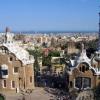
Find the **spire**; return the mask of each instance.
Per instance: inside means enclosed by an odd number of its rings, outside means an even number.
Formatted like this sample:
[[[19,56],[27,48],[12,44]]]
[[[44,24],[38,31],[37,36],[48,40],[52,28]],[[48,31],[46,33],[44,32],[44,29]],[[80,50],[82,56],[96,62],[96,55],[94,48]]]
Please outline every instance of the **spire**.
[[[98,51],[100,51],[100,11],[99,13],[99,30],[98,35],[99,39],[98,43],[99,41],[98,46]]]
[[[84,56],[82,55],[86,54],[86,52],[85,47],[83,42],[81,45],[81,55]]]
[[[82,52],[85,48],[85,47],[83,43],[82,44]]]
[[[99,41],[100,39],[100,11],[99,13]]]
[[[85,46],[83,42],[81,45],[81,52],[79,57],[77,61],[79,63],[85,62],[90,63],[90,60],[87,56]]]
[[[82,58],[83,56],[87,58],[88,58],[87,55],[85,45],[83,42],[81,45],[82,46],[81,49],[81,54]]]

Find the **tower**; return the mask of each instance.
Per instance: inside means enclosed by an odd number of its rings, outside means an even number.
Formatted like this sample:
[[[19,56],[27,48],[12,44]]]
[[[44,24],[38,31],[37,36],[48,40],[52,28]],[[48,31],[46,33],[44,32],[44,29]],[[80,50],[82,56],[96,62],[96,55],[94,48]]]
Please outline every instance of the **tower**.
[[[100,53],[100,11],[99,13],[99,27],[98,38],[98,48],[97,48]]]
[[[98,51],[100,51],[100,11],[99,13],[99,27],[98,38],[99,39],[98,44]]]
[[[98,49],[97,47],[98,51],[96,51],[96,55],[95,60],[99,62],[100,62],[100,11],[99,14],[99,26],[98,39]]]
[[[75,42],[72,41],[68,42],[68,44],[67,53],[70,54],[76,53]]]
[[[7,27],[6,26],[5,33],[6,31],[5,38],[5,43],[13,43],[13,40],[14,34],[11,33],[9,28]]]

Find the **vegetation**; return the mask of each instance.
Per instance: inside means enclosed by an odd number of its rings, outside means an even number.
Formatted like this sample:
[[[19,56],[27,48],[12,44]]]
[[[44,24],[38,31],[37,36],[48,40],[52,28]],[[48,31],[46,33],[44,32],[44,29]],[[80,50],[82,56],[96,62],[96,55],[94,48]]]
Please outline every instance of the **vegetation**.
[[[85,43],[86,47],[89,48],[97,49],[98,41],[98,39],[91,41]]]
[[[0,100],[5,100],[4,96],[1,94],[0,95]]]
[[[35,77],[37,75],[40,70],[40,67],[38,61],[38,57],[41,57],[42,56],[42,52],[37,48],[34,50],[28,50],[29,54],[34,56],[35,61],[34,62],[34,69]]]
[[[77,49],[81,49],[81,42],[77,42],[75,45]]]
[[[34,56],[35,61],[34,64],[34,68],[35,72],[38,72],[40,68],[39,69],[38,57],[42,57],[42,62],[43,66],[47,66],[50,67],[51,65],[51,57],[59,57],[60,56],[60,52],[55,50],[56,51],[50,51],[48,55],[46,57],[42,52],[42,50],[36,47],[35,46],[35,50],[28,50],[29,54]]]
[[[60,52],[55,50],[56,51],[53,51],[49,52],[48,56],[53,57],[59,57],[60,56]]]
[[[51,57],[59,57],[60,56],[60,52],[58,51],[50,51],[48,55],[48,56],[43,55],[42,57],[43,59],[42,60],[42,64],[45,66],[51,66]]]
[[[100,100],[100,83],[94,90],[95,100]]]
[[[86,48],[91,48],[96,49],[97,48],[98,40],[97,38],[96,40],[88,41],[77,42],[76,44],[76,48],[79,49],[81,49],[81,43],[85,43],[84,44]]]
[[[37,57],[41,57],[42,55],[42,53],[40,49],[36,49],[34,50],[28,50],[29,54],[34,56],[35,59],[37,59]]]
[[[51,64],[51,56],[45,56],[47,57],[43,56],[42,61],[43,66],[50,66]]]

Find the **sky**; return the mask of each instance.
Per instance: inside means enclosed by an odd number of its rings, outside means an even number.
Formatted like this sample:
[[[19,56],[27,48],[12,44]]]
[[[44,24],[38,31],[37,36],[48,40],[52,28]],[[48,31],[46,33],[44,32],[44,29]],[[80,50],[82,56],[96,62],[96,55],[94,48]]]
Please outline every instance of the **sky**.
[[[12,31],[98,31],[98,24],[99,18],[98,13],[100,10],[99,5],[100,7],[100,0],[0,0],[0,30],[4,30],[6,26],[10,27]]]

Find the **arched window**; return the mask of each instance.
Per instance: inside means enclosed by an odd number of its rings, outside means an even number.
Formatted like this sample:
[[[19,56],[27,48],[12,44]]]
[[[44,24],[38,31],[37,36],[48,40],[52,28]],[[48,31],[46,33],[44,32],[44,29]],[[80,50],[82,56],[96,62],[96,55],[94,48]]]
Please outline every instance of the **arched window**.
[[[85,72],[85,66],[82,66],[82,72]]]
[[[9,60],[12,61],[13,59],[11,56]]]

